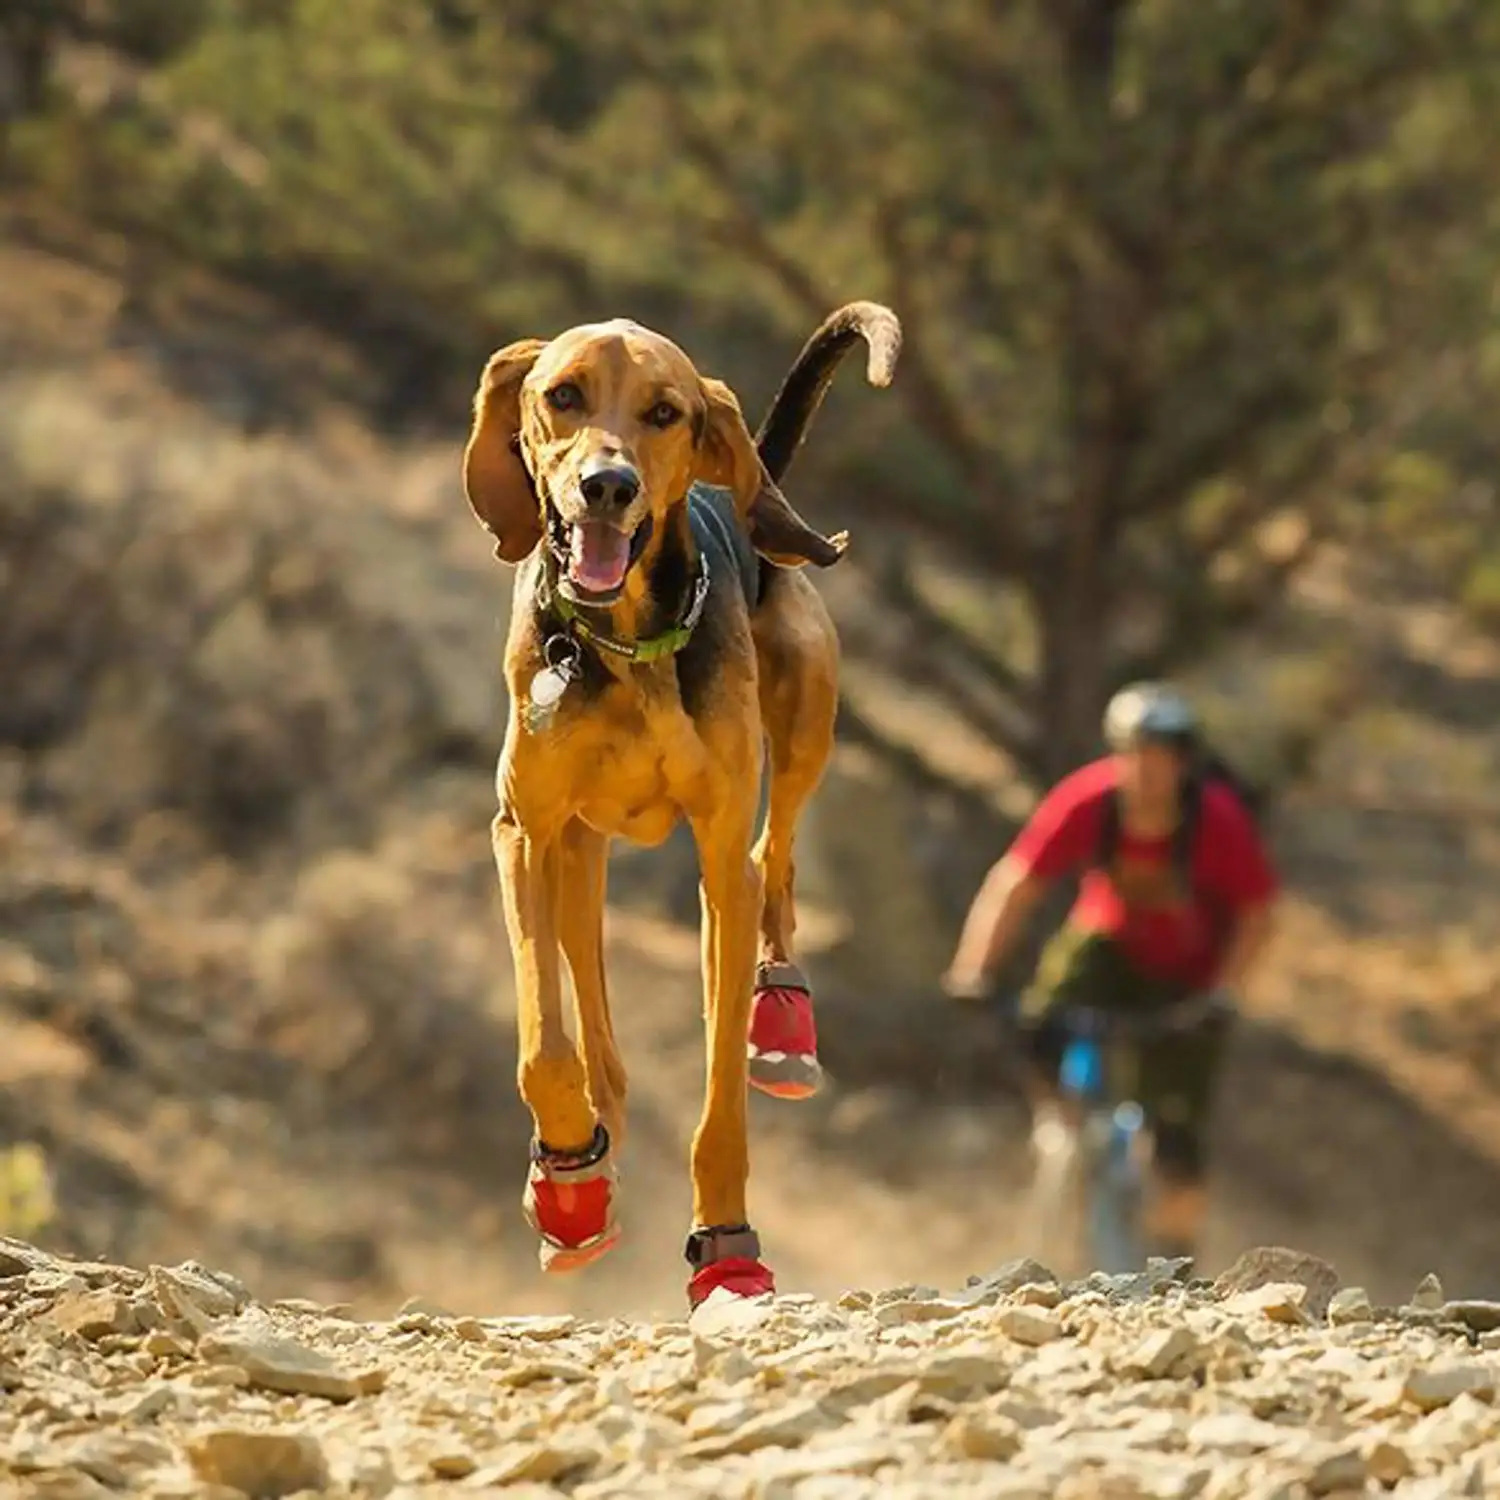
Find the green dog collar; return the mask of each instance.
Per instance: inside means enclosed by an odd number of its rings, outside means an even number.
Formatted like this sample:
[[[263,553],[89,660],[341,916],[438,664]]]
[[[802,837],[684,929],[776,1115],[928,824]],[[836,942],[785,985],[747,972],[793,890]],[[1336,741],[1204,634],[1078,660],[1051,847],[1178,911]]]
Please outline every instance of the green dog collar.
[[[559,591],[554,592],[551,605],[561,619],[572,626],[578,636],[590,645],[631,661],[650,662],[675,654],[688,644],[701,617],[709,591],[710,575],[707,559],[700,555],[698,573],[693,594],[683,618],[674,626],[655,636],[633,641],[622,641],[591,626],[584,613]]]

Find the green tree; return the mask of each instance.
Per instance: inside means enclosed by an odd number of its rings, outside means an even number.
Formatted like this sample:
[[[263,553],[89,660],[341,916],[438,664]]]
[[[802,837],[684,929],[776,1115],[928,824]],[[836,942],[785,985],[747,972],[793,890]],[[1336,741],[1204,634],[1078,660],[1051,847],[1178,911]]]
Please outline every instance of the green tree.
[[[128,60],[149,65],[161,62],[188,44],[206,20],[207,0],[4,0],[0,5],[0,132],[14,120],[41,112],[52,100],[53,75],[60,55],[71,44],[86,43],[113,48]]]
[[[575,319],[625,311],[669,329],[752,396],[768,392],[792,344],[836,302],[873,295],[897,307],[908,335],[893,394],[839,425],[839,395],[811,459],[863,508],[996,582],[1001,606],[976,613],[895,555],[878,570],[887,608],[914,624],[917,667],[1033,777],[1051,776],[1089,751],[1102,702],[1122,676],[1183,666],[1268,608],[1323,541],[1418,469],[1464,482],[1483,463],[1497,376],[1490,299],[1496,232],[1500,9],[1460,0],[802,0],[620,0],[580,15],[532,0],[280,0],[184,8],[202,21],[149,58],[132,107],[95,119],[61,108],[34,156],[37,179],[84,211],[255,282],[362,343],[381,414],[457,413],[489,347]],[[1488,570],[1470,585],[1481,603],[1495,590]]]
[[[885,297],[901,312],[908,334],[896,385],[911,421],[907,465],[865,465],[864,503],[913,521],[995,572],[1023,601],[1031,646],[997,663],[908,585],[935,645],[983,664],[1010,704],[987,722],[1030,771],[1050,776],[1088,753],[1105,696],[1125,674],[1176,667],[1264,608],[1455,390],[1442,362],[1484,307],[1481,268],[1493,181],[1497,17],[1458,0],[1046,0],[856,3],[765,0],[712,10],[680,0],[641,0],[588,32],[615,67],[607,100],[588,129],[560,145],[553,170],[595,213],[560,217],[566,245],[683,278],[693,297],[747,302],[796,327],[851,294]],[[601,245],[599,205],[610,204],[608,246]]]
[[[467,399],[477,362],[517,322],[563,319],[586,307],[594,294],[590,262],[525,234],[516,199],[539,188],[512,160],[527,156],[527,135],[546,128],[535,101],[556,85],[560,42],[520,18],[455,0],[412,5],[399,0],[278,0],[277,4],[224,5],[197,36],[100,117],[75,102],[56,111],[55,129],[33,152],[37,182],[79,213],[275,293],[290,310],[355,340],[370,357],[367,399],[384,416],[424,414],[446,399],[449,416]]]

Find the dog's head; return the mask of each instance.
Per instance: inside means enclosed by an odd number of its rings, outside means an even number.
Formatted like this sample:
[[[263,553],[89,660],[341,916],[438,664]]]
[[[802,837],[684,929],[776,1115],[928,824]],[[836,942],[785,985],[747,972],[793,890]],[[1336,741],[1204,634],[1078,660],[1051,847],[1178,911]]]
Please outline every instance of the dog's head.
[[[492,355],[480,381],[464,463],[465,492],[477,517],[496,539],[496,555],[511,563],[525,558],[545,535],[557,556],[570,592],[584,602],[606,603],[618,595],[630,569],[652,534],[662,532],[694,481],[728,487],[755,548],[783,565],[836,562],[843,548],[803,522],[765,473],[737,400],[726,384],[700,375],[685,354],[667,338],[628,321],[577,326],[548,343],[530,338]]]

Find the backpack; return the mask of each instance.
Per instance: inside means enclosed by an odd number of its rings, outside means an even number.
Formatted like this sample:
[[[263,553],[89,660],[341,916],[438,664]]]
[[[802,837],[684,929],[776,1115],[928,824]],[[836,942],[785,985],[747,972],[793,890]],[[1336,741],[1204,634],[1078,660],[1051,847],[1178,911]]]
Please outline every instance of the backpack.
[[[1266,811],[1266,798],[1264,790],[1250,782],[1219,754],[1210,748],[1200,747],[1195,753],[1183,787],[1182,817],[1173,839],[1172,862],[1184,891],[1192,888],[1192,861],[1203,792],[1207,784],[1216,783],[1229,789],[1245,809],[1254,825],[1262,827]],[[1103,804],[1099,839],[1095,854],[1095,866],[1107,871],[1113,868],[1121,837],[1122,818],[1119,789],[1114,787]]]

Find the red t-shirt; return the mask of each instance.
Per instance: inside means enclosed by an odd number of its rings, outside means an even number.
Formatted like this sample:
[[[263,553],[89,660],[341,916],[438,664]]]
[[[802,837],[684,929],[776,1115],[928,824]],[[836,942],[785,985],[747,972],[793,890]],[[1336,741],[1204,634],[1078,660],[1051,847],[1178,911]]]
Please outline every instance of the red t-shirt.
[[[1271,898],[1278,882],[1252,817],[1231,789],[1211,781],[1204,786],[1191,855],[1192,891],[1183,893],[1174,863],[1172,838],[1140,839],[1121,828],[1113,871],[1093,866],[1101,842],[1104,807],[1118,784],[1118,763],[1111,757],[1088,764],[1062,780],[1043,800],[1011,847],[1009,858],[1027,874],[1049,881],[1087,867],[1068,922],[1080,928],[1117,938],[1141,972],[1200,990],[1214,983],[1234,916]]]

